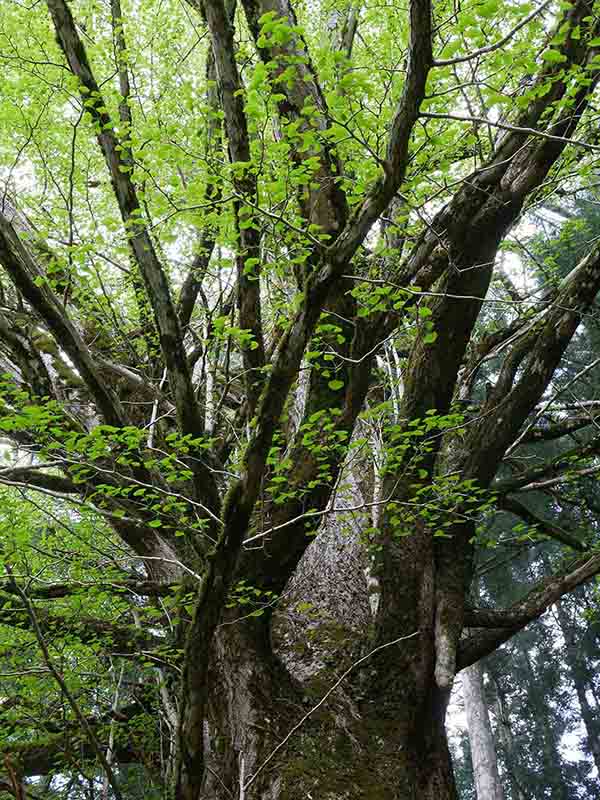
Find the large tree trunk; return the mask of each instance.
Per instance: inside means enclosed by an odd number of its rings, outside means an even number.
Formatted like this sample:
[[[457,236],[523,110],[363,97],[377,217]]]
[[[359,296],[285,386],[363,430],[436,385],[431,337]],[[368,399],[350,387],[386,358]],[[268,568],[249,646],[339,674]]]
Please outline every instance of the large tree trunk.
[[[448,694],[435,688],[428,636],[413,636],[372,653],[373,623],[366,578],[368,560],[360,539],[360,520],[346,518],[343,524],[329,525],[307,552],[278,605],[277,613],[242,619],[243,611],[235,607],[216,633],[211,669],[212,700],[206,734],[210,739],[210,759],[201,798],[249,800],[337,800],[359,798],[377,800],[457,800],[444,723]],[[427,662],[431,666],[426,673],[421,669]],[[342,587],[334,594],[330,587]]]
[[[216,692],[207,733],[211,739],[211,758],[202,797],[220,800],[233,797],[248,800],[287,800],[365,798],[372,800],[457,800],[444,725],[446,699],[433,689],[427,709],[416,720],[414,712],[414,687],[407,682],[403,693],[394,698],[396,711],[393,715],[378,712],[379,704],[364,701],[360,694],[374,678],[368,666],[327,698],[326,702],[316,708],[335,680],[337,670],[331,669],[327,678],[315,675],[307,686],[296,686],[278,662],[254,640],[254,648],[241,625],[235,633],[229,632],[220,640],[221,657],[218,672],[214,677]],[[390,709],[393,703],[382,703]]]
[[[485,699],[482,669],[479,662],[462,671],[462,683],[473,769],[477,800],[503,800],[504,796],[499,776],[493,732],[491,728],[487,704]]]

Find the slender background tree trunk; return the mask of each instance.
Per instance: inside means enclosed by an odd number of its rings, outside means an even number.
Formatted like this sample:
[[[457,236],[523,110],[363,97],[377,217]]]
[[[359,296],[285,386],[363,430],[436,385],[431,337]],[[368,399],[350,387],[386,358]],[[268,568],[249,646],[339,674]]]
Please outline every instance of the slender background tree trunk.
[[[476,663],[462,672],[462,683],[473,769],[477,800],[505,800],[499,776],[494,738],[491,726],[484,690],[482,669],[480,664]]]

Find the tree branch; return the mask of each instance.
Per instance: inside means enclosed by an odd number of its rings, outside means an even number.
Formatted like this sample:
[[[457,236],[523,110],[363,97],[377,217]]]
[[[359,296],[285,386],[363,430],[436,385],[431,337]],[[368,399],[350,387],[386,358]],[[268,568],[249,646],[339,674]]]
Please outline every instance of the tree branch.
[[[149,580],[122,579],[111,581],[75,581],[37,585],[37,584],[28,585],[27,596],[34,599],[42,599],[46,600],[59,599],[76,595],[84,594],[90,589],[117,594],[117,595],[132,594],[150,597],[171,597],[180,585],[176,583],[161,583]],[[18,593],[12,581],[0,586],[0,591],[12,594]],[[140,642],[147,645],[148,641]]]
[[[204,220],[204,227],[196,247],[196,252],[181,289],[178,304],[177,311],[181,327],[185,331],[190,321],[204,277],[207,271],[216,241],[216,226]],[[206,73],[207,89],[207,104],[210,110],[210,115],[206,124],[206,158],[215,157],[222,147],[221,122],[218,118],[219,104],[216,83],[216,73],[214,53],[211,47],[207,55]],[[222,199],[222,189],[220,180],[210,175],[207,180],[203,201],[207,203],[212,201],[217,202]]]
[[[406,172],[410,138],[419,114],[420,106],[425,96],[426,81],[433,62],[430,0],[410,0],[410,26],[408,64],[402,95],[393,120],[384,165],[384,176],[380,178],[348,222],[344,230],[331,248],[334,261],[348,262],[365,238],[374,223],[386,209],[401,186]]]
[[[542,4],[518,23],[503,37],[497,41],[491,44],[474,51],[469,54],[448,59],[437,60],[433,63],[435,67],[442,67],[454,65],[470,61],[497,50],[501,48],[513,38],[519,30],[520,30],[551,5],[552,0],[546,0]]]
[[[524,504],[516,498],[504,496],[499,499],[497,504],[502,510],[507,511],[519,517],[529,525],[537,527],[539,532],[579,552],[586,552],[590,549],[586,542],[568,532],[558,525],[549,520],[545,520],[537,515]]]
[[[122,653],[135,653],[141,650],[147,650],[163,642],[148,634],[139,632],[133,627],[128,627],[104,620],[79,616],[69,620],[62,616],[53,614],[44,608],[37,608],[36,613],[37,626],[46,633],[59,631],[76,636],[81,642],[92,645],[102,636]],[[0,611],[0,625],[17,628],[21,630],[34,630],[26,605],[15,599],[14,595],[22,596],[22,591],[17,583],[10,593],[3,593],[3,605]]]
[[[269,67],[271,79],[275,81],[293,63],[295,77],[277,82],[277,91],[282,93],[285,99],[278,102],[279,117],[284,123],[283,136],[289,123],[301,133],[311,131],[313,135],[327,130],[331,123],[328,107],[306,44],[299,29],[295,13],[290,0],[243,0],[245,15],[261,59]],[[299,188],[298,200],[304,218],[310,223],[317,226],[324,241],[334,239],[346,223],[348,211],[346,197],[339,185],[342,166],[329,141],[324,136],[316,145],[300,152],[295,143],[290,152],[295,164],[302,165],[306,160],[318,159],[318,165],[316,169],[311,166],[306,184]],[[267,14],[276,21],[292,27],[292,35],[274,44],[268,41],[268,35],[262,35],[260,18]],[[312,112],[310,119],[305,115],[308,107]]]
[[[468,637],[460,643],[457,667],[457,672],[491,653],[529,623],[536,619],[563,596],[588,581],[600,572],[600,554],[582,557],[567,571],[556,574],[531,590],[524,599],[505,610],[493,613],[479,609],[469,618],[469,623],[492,624],[499,623],[499,627],[481,632]]]
[[[240,327],[251,334],[252,339],[242,346],[246,387],[251,417],[255,410],[264,380],[265,352],[261,318],[260,279],[260,228],[254,214],[249,213],[245,204],[258,205],[256,174],[251,164],[250,142],[243,98],[243,88],[236,64],[231,13],[227,13],[223,0],[207,0],[204,4],[204,10],[211,37],[217,77],[222,99],[231,162],[236,165],[233,178],[235,191],[241,196],[234,202],[239,248],[236,255],[237,275],[237,299]]]
[[[4,314],[0,313],[0,338],[6,345],[10,353],[10,357],[18,367],[32,393],[36,397],[53,397],[54,393],[51,378],[40,354],[24,331],[20,331],[13,326]]]
[[[88,739],[92,750],[102,767],[115,796],[116,800],[123,800],[119,784],[112,768],[96,737],[94,730],[87,719],[83,714],[80,707],[65,681],[64,677],[55,666],[50,656],[47,645],[37,619],[36,613],[29,599],[25,593],[16,583],[13,578],[10,566],[6,563],[5,568],[9,578],[25,606],[40,649],[45,663],[72,709]]]
[[[565,281],[556,302],[520,341],[506,359],[498,380],[482,409],[480,419],[469,436],[470,452],[465,469],[468,476],[476,479],[484,486],[489,484],[507,448],[515,439],[519,430],[540,399],[574,334],[585,311],[591,307],[600,288],[600,244],[597,244],[590,254],[578,264]],[[514,377],[519,366],[521,370],[519,379],[515,381]]]
[[[73,75],[79,79],[82,103],[89,113],[96,129],[96,135],[112,180],[112,184],[131,249],[141,272],[160,336],[160,343],[177,412],[178,421],[183,434],[201,434],[201,422],[198,405],[195,397],[179,324],[166,276],[157,255],[150,235],[144,222],[141,208],[131,176],[131,166],[123,154],[123,146],[114,132],[114,126],[106,107],[70,10],[65,0],[47,0],[58,41]],[[218,498],[212,477],[208,471],[202,471],[202,478],[213,507],[218,507]]]
[[[58,475],[41,471],[41,468],[31,467],[13,467],[9,468],[0,468],[0,483],[6,482],[13,483],[25,484],[30,487],[46,489],[63,494],[75,494],[81,492],[81,487],[76,485],[68,478]]]
[[[124,412],[118,399],[100,375],[93,358],[75,326],[48,287],[34,260],[4,215],[0,213],[0,262],[8,273],[16,287],[31,306],[44,320],[58,343],[73,361],[108,424],[118,426],[126,424]]]

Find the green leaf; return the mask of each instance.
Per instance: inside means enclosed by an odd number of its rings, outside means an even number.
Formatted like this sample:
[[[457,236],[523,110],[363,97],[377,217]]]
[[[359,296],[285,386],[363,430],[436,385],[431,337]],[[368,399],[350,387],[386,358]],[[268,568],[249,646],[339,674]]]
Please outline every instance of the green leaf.
[[[545,51],[542,55],[543,60],[549,63],[563,63],[567,60],[567,56],[554,49],[550,49]]]

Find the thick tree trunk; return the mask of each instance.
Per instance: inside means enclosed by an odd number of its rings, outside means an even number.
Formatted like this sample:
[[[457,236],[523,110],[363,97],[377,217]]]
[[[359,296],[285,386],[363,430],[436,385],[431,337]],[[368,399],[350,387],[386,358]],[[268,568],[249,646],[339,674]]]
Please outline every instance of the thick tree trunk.
[[[483,677],[481,665],[477,663],[461,672],[464,699],[477,800],[503,800],[504,796],[499,776],[494,739],[489,717],[488,709],[484,694]]]
[[[277,613],[243,619],[245,606],[233,608],[216,633],[210,675],[212,699],[206,733],[210,743],[205,782],[201,796],[203,800],[330,800],[457,800],[444,723],[448,693],[435,689],[430,637],[415,635],[372,654],[373,623],[365,575],[368,560],[362,545],[358,520],[347,515],[342,523],[330,525],[308,550],[279,603]],[[431,666],[425,674],[421,667],[427,663]],[[331,586],[342,588],[333,594]]]
[[[374,800],[457,800],[444,726],[445,700],[432,691],[428,712],[420,716],[416,726],[412,711],[413,693],[407,684],[405,694],[396,698],[398,713],[392,717],[379,713],[377,704],[363,702],[359,692],[373,679],[368,667],[347,686],[333,692],[321,706],[316,707],[335,681],[336,670],[332,669],[327,678],[313,676],[310,687],[297,687],[270,656],[248,647],[248,639],[239,630],[221,642],[222,660],[216,682],[221,690],[216,695],[207,732],[211,740],[211,752],[202,799],[221,800],[232,797],[245,800],[349,800],[355,798]],[[316,710],[300,724],[312,708]]]

